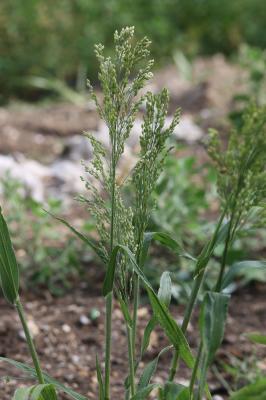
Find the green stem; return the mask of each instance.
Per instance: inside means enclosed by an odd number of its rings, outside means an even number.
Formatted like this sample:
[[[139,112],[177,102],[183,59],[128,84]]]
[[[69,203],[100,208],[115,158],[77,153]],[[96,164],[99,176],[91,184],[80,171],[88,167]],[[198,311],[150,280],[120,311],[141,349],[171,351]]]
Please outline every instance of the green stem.
[[[186,333],[188,325],[190,321],[193,310],[201,285],[204,275],[204,271],[202,271],[197,277],[195,281],[194,282],[189,300],[189,302],[186,308],[184,317],[181,328],[184,334],[185,333]],[[170,370],[169,377],[169,381],[172,382],[175,376],[177,370],[179,357],[179,351],[175,350]]]
[[[221,266],[218,278],[215,289],[216,292],[220,292],[222,287],[222,283],[226,265],[228,252],[230,247],[231,242],[235,232],[237,226],[236,224],[234,229],[233,226],[233,222],[235,214],[236,203],[236,199],[235,199],[230,219],[227,235],[221,263]],[[233,229],[233,233],[232,235],[232,231]]]
[[[133,335],[132,334],[132,330],[127,324],[127,330],[128,350],[129,368],[129,372],[130,390],[132,398],[134,396],[136,391],[135,388],[135,369],[134,354],[134,350],[132,340]]]
[[[111,355],[111,343],[112,321],[112,310],[113,296],[113,292],[110,292],[106,297],[106,307],[105,328],[105,393],[105,400],[109,400],[110,398],[110,377]]]
[[[203,249],[200,255],[196,264],[195,270],[200,271],[195,280],[192,289],[188,304],[185,310],[185,314],[181,328],[184,334],[186,333],[198,295],[204,277],[204,273],[210,258],[212,254],[215,243],[217,239],[218,234],[226,213],[227,208],[226,206],[219,219],[214,233],[211,239],[208,243]],[[174,379],[177,370],[179,357],[179,352],[176,348],[173,357],[169,374],[169,380],[171,383]]]
[[[190,399],[194,399],[193,398],[194,387],[197,375],[199,365],[201,357],[203,345],[201,340],[197,355],[196,360],[194,365],[190,382],[189,389],[190,395]]]
[[[44,384],[45,383],[41,369],[39,360],[33,340],[30,333],[22,304],[19,298],[15,301],[15,305],[24,331],[27,343],[32,359],[35,369],[38,380],[40,384]]]
[[[113,297],[113,291],[106,296],[106,302],[105,307],[106,311],[105,322],[105,369],[104,388],[104,392],[105,400],[110,400],[110,383],[111,361],[111,349],[112,327],[112,319]],[[111,212],[110,235],[110,254],[112,253],[114,245],[114,235],[115,213],[115,155],[116,139],[112,144],[112,150],[111,171],[110,175],[112,188],[111,195]]]
[[[136,341],[137,329],[138,317],[139,297],[139,277],[135,274],[134,273],[133,290],[133,309],[132,328],[132,333],[131,331],[132,336],[132,340],[133,356],[135,360],[136,350]]]

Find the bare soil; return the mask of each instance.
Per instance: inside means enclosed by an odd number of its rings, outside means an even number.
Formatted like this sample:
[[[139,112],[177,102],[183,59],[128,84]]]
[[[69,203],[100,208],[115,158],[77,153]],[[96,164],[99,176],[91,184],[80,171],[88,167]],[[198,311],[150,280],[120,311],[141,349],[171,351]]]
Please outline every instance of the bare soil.
[[[39,352],[42,366],[47,373],[91,399],[97,399],[97,382],[95,364],[96,353],[102,361],[104,350],[104,299],[87,287],[79,287],[61,298],[53,298],[47,291],[38,296],[33,296],[29,293],[23,293],[22,297]],[[243,289],[232,296],[224,341],[222,347],[217,354],[216,361],[217,365],[222,362],[231,363],[232,359],[242,360],[246,362],[254,355],[254,348],[258,349],[258,361],[260,368],[266,370],[266,350],[250,343],[243,333],[254,331],[266,332],[265,284],[254,284],[248,288]],[[17,316],[14,310],[1,298],[0,303],[1,316],[0,323],[0,355],[24,362],[30,362],[25,341],[23,337]],[[126,338],[122,314],[116,304],[113,313],[113,342],[112,365],[112,398],[116,400],[123,400],[123,384],[127,371]],[[30,382],[21,372],[0,361],[0,386],[1,400],[9,400],[16,387]],[[146,362],[152,360],[157,354],[158,350],[167,345],[167,340],[161,330],[157,329],[151,339],[151,343],[144,360],[140,366],[140,370]],[[171,354],[167,353],[162,358],[155,378],[155,382],[161,382],[167,379]],[[214,394],[220,394],[222,399],[227,399],[227,392],[218,378],[211,373],[209,377],[210,386]],[[197,316],[195,314],[187,336],[193,350],[198,339]],[[143,305],[139,310],[140,324],[141,335],[151,312],[148,306]],[[182,364],[177,379],[184,383],[190,374]],[[179,323],[182,318],[183,306],[173,306],[172,311]],[[91,315],[96,309],[100,312],[99,318],[92,320]],[[222,372],[223,378],[230,384],[232,379],[228,374]],[[88,317],[88,325],[80,323],[84,316]],[[7,375],[11,377],[7,384],[4,378]],[[59,398],[68,399],[64,394]]]

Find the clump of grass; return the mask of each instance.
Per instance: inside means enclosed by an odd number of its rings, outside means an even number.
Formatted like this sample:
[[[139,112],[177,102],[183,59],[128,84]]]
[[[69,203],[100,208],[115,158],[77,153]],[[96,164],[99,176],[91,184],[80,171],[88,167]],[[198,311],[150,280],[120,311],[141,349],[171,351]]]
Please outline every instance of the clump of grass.
[[[92,240],[61,219],[56,218],[64,223],[98,255],[105,266],[106,272],[103,288],[106,304],[104,372],[96,356],[96,364],[100,400],[111,400],[110,382],[112,342],[112,310],[114,297],[119,302],[126,326],[128,349],[128,376],[125,382],[125,399],[146,399],[156,389],[160,400],[176,399],[201,400],[205,396],[212,399],[206,380],[208,370],[223,339],[229,296],[224,290],[239,271],[239,265],[226,271],[228,250],[243,225],[248,214],[255,206],[265,210],[266,117],[265,109],[252,105],[246,112],[240,132],[233,131],[226,150],[222,152],[217,132],[211,130],[208,151],[218,167],[218,188],[222,201],[221,211],[213,235],[209,238],[198,257],[189,255],[174,238],[165,232],[146,232],[154,203],[152,194],[170,150],[168,140],[179,121],[180,110],[176,110],[170,125],[165,125],[169,99],[167,90],[157,94],[147,93],[140,96],[139,92],[151,76],[153,61],[149,59],[149,40],[145,38],[135,43],[133,28],[125,28],[114,34],[115,48],[115,58],[105,57],[103,45],[96,45],[96,53],[100,66],[99,78],[103,93],[103,101],[99,100],[89,83],[90,90],[100,116],[105,122],[109,130],[110,145],[107,149],[92,134],[86,133],[95,154],[90,164],[84,166],[87,176],[84,180],[88,196],[80,196],[79,200],[85,204],[91,216],[95,218],[99,239],[98,243]],[[7,226],[3,217],[0,213],[0,273],[2,289],[7,300],[16,307],[26,336],[34,368],[12,360],[3,359],[38,378],[39,384],[25,389],[17,389],[13,400],[56,400],[56,391],[63,391],[75,399],[85,400],[86,398],[60,384],[42,371],[35,347],[28,328],[19,296],[19,273]],[[179,326],[169,312],[169,305],[171,301],[171,276],[166,270],[162,275],[157,295],[145,275],[145,262],[151,240],[157,241],[194,263],[194,282],[181,326]],[[214,290],[205,292],[201,308],[199,322],[199,346],[195,358],[188,343],[187,328],[199,296],[202,283],[208,271],[207,267],[217,244],[224,244],[220,270]],[[127,179],[121,182],[118,178],[118,166],[124,151],[125,143],[131,132],[137,112],[143,103],[145,107],[140,142],[139,159]],[[170,342],[166,348],[158,349],[158,356],[145,366],[138,381],[137,374],[142,358],[149,344],[151,332],[160,324]],[[137,344],[139,298],[141,285],[146,289],[154,315],[146,326],[140,349]],[[168,351],[173,353],[168,380],[163,384],[155,384],[151,382],[161,355]],[[191,371],[190,383],[186,386],[175,382],[180,358]],[[265,263],[252,260],[258,268],[265,268]],[[128,186],[133,189],[128,203]]]

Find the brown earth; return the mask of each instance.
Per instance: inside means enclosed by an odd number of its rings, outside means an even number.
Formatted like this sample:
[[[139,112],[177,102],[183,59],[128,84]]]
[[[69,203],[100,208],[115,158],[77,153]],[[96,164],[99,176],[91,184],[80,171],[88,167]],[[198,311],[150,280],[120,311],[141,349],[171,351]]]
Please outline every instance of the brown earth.
[[[104,299],[96,295],[95,291],[84,287],[76,289],[62,298],[52,298],[47,291],[39,296],[31,296],[28,292],[22,295],[31,328],[35,335],[35,339],[43,368],[50,375],[91,399],[97,399],[97,382],[95,364],[96,353],[102,359],[104,348]],[[266,372],[266,352],[263,347],[252,345],[243,333],[254,331],[266,332],[265,285],[257,284],[242,290],[232,296],[224,341],[216,359],[217,367],[222,362],[232,364],[241,361],[248,364],[254,355],[255,348],[257,348],[257,365],[262,371]],[[25,341],[22,335],[20,325],[15,311],[1,298],[0,305],[1,312],[0,327],[0,355],[24,362],[30,362]],[[115,305],[113,313],[113,342],[112,365],[112,398],[116,400],[123,400],[123,383],[127,370],[126,341],[125,328],[120,309]],[[30,382],[22,373],[0,361],[0,371],[1,377],[0,386],[1,400],[9,400],[16,387]],[[152,360],[157,355],[157,351],[168,344],[162,331],[158,328],[151,338],[151,345],[140,368],[148,361]],[[158,370],[154,382],[163,382],[167,377],[171,356],[169,352],[161,358]],[[220,380],[212,372],[209,377],[210,389],[216,394],[220,394],[222,399],[228,399],[226,391]],[[191,346],[194,350],[198,339],[197,319],[194,315],[193,322],[188,331],[188,336]],[[142,334],[151,310],[146,306],[142,306],[139,311],[140,323],[140,331]],[[173,307],[172,311],[179,323],[182,316],[183,306]],[[178,377],[184,383],[190,374],[182,365]],[[233,378],[219,367],[222,376],[230,386]],[[101,315],[94,322],[90,317],[91,313],[97,309]],[[80,323],[84,316],[88,317],[88,325]],[[7,374],[11,377],[7,384],[4,378]],[[249,376],[252,377],[252,366],[249,366]],[[66,395],[61,395],[60,399],[68,399]],[[245,382],[240,379],[239,385]]]

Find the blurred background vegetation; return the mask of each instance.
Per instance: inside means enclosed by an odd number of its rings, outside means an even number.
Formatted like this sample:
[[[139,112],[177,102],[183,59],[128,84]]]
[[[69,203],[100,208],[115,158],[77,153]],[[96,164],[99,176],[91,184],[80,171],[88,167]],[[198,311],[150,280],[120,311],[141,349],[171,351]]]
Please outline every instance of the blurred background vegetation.
[[[13,95],[29,99],[35,99],[36,91],[31,91],[29,80],[34,76],[58,79],[80,90],[84,89],[85,76],[96,77],[97,68],[93,54],[93,44],[101,42],[109,48],[114,30],[126,25],[135,25],[138,36],[146,35],[153,40],[152,52],[160,66],[169,60],[177,48],[190,58],[200,54],[208,55],[221,52],[227,55],[233,55],[243,43],[265,49],[266,41],[265,29],[266,11],[266,3],[262,0],[156,0],[149,1],[141,0],[76,0],[23,0],[0,0],[0,73],[1,101],[5,102]]]

